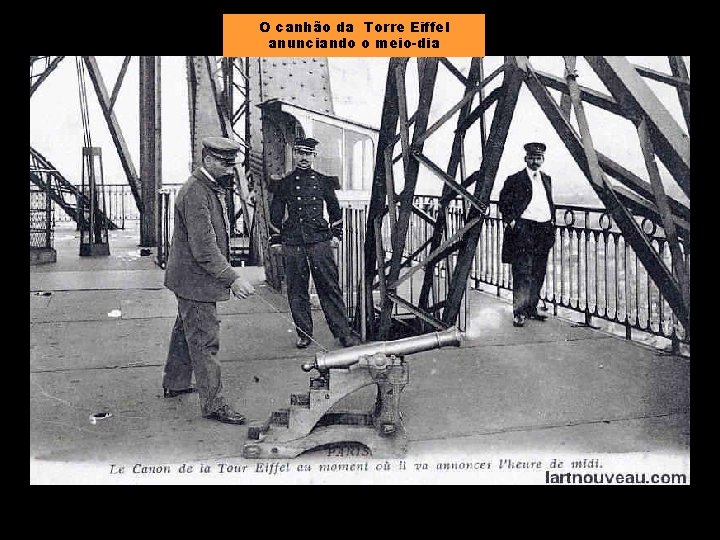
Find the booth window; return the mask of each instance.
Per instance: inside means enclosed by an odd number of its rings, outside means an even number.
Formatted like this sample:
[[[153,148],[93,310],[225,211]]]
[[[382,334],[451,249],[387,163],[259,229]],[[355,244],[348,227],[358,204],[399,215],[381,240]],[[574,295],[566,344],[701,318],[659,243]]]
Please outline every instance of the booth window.
[[[313,137],[320,142],[318,154],[315,162],[317,170],[325,174],[339,176],[342,190],[371,190],[373,170],[374,151],[372,139],[368,135],[354,131],[350,128],[332,125],[315,119],[313,123]]]

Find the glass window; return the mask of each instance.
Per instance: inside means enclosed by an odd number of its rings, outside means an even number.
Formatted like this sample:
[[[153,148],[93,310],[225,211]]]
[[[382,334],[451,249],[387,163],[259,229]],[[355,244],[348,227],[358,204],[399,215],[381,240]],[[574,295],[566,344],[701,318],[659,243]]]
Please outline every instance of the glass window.
[[[318,153],[315,159],[315,169],[324,174],[338,176],[342,187],[344,188],[344,182],[342,166],[342,157],[343,132],[342,128],[315,120],[313,123],[313,132],[312,137],[319,141],[318,149]]]
[[[370,189],[372,181],[373,167],[373,162],[372,141],[369,136],[346,129],[345,132],[346,164],[347,177],[349,180],[346,184],[345,189],[358,190],[363,190]]]
[[[324,174],[339,176],[341,189],[346,190],[371,190],[373,172],[374,150],[372,138],[367,135],[353,131],[351,128],[344,128],[332,125],[318,120],[313,120],[313,137],[319,141],[318,152],[315,162],[315,168]]]

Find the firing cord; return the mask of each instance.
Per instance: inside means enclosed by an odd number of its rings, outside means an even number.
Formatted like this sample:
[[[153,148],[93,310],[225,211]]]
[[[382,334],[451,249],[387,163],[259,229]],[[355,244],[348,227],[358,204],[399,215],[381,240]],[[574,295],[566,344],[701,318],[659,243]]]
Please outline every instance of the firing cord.
[[[274,310],[274,312],[281,315],[285,319],[289,321],[295,329],[305,335],[309,339],[313,342],[325,352],[329,349],[323,345],[305,332],[297,326],[291,318],[286,314],[281,311],[275,306],[258,294],[257,297],[258,298],[267,305]]]

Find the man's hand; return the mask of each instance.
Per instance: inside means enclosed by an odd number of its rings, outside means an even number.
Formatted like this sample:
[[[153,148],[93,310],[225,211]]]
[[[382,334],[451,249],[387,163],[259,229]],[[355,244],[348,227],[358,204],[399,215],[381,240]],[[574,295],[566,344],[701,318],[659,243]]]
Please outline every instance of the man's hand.
[[[331,240],[331,247],[336,248],[338,248],[339,247],[341,243],[341,239],[335,236],[333,236]]]
[[[231,290],[234,296],[238,298],[244,299],[255,292],[255,288],[249,282],[242,278],[238,278],[231,284]]]
[[[268,242],[268,245],[270,253],[278,255],[282,254],[282,244],[281,237],[278,233],[278,235],[271,235]]]

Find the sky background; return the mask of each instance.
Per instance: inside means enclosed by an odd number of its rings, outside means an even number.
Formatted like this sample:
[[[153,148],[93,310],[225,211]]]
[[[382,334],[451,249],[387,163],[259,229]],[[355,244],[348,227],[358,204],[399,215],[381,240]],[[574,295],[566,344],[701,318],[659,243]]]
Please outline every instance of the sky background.
[[[49,159],[71,182],[80,184],[83,135],[75,57],[66,57],[30,99],[30,144]],[[552,176],[556,202],[600,205],[590,186],[528,90],[523,86],[507,139],[493,193],[495,199],[505,178],[524,167],[524,143],[538,140],[548,145],[543,169]],[[388,58],[328,58],[334,110],[337,116],[379,128],[387,73]],[[162,135],[162,183],[183,183],[189,173],[190,147],[185,56],[163,56],[161,71]],[[633,123],[587,104],[586,113],[596,148],[642,178],[648,178]],[[135,167],[139,171],[139,140],[138,59],[133,56],[115,106],[115,111]],[[102,148],[105,184],[126,184],[126,179],[89,78],[86,82],[92,143]],[[444,66],[440,66],[430,115],[429,126],[463,96],[463,88]],[[443,168],[447,165],[456,119],[454,118],[426,141],[424,153]],[[676,91],[668,85],[645,79],[683,130],[687,131]],[[477,169],[481,163],[479,122],[467,132],[465,151],[466,170],[468,174]],[[100,57],[98,63],[110,93],[114,85],[124,57]],[[563,77],[564,67],[562,57],[539,57],[530,57],[534,68]],[[610,94],[580,56],[577,66],[579,84]],[[422,167],[416,194],[440,194],[442,183]],[[628,56],[631,63],[670,73],[667,56],[642,57]],[[416,63],[412,58],[408,67],[408,108],[411,113],[417,105]],[[690,204],[662,164],[658,161],[661,174],[668,193],[685,203]],[[502,57],[485,57],[486,76],[502,63]],[[467,74],[470,58],[451,59],[463,74]],[[486,87],[488,92],[501,83],[501,76]],[[486,115],[488,128],[494,111],[492,106]],[[690,71],[690,57],[685,57],[686,65]],[[559,101],[559,92],[550,92]]]

